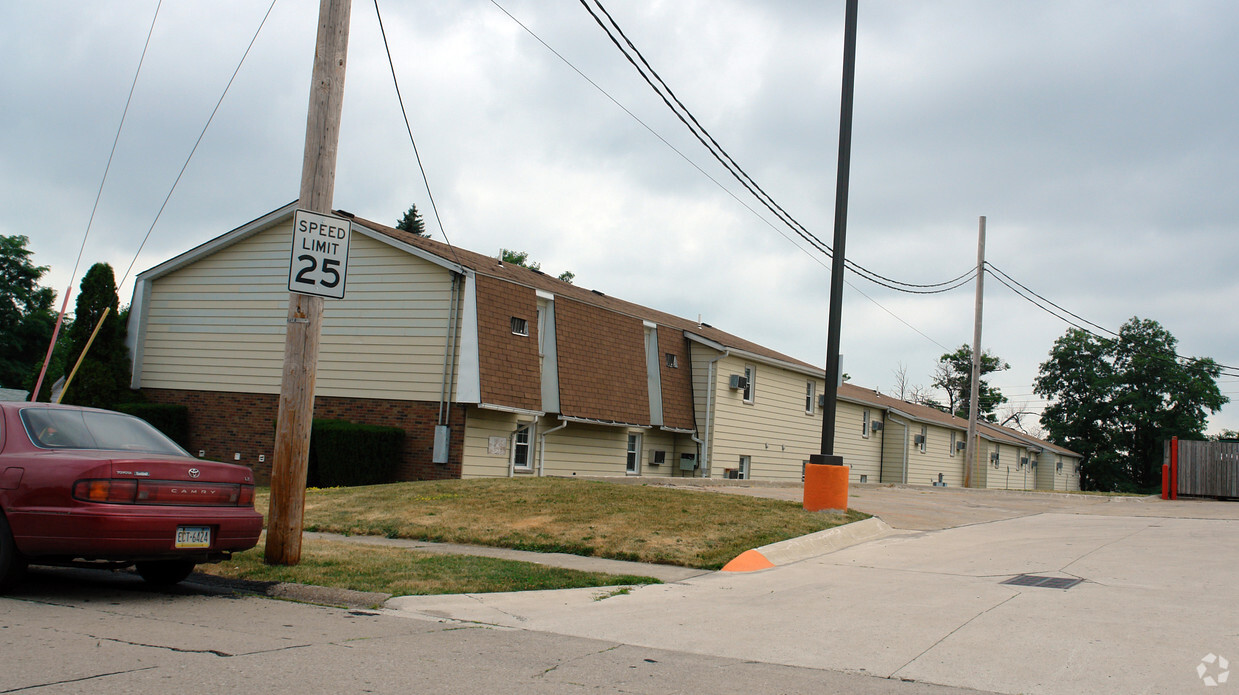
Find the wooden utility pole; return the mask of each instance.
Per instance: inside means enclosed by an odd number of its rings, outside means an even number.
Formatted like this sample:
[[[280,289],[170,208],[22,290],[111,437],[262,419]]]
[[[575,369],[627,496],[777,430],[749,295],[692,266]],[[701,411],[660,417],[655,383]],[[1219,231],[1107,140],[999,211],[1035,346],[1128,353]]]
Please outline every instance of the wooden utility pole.
[[[300,559],[310,432],[312,421],[323,303],[322,297],[290,293],[284,358],[273,461],[265,559],[268,564],[295,565]],[[332,209],[337,149],[341,115],[351,7],[351,0],[320,0],[320,13],[306,130],[299,208],[329,215]]]
[[[971,379],[968,432],[965,453],[968,459],[965,475],[965,487],[972,487],[974,470],[979,473],[979,459],[978,428],[979,386],[981,366],[981,350],[983,285],[985,254],[986,216],[980,216],[979,223],[974,321],[974,332],[972,348]]]

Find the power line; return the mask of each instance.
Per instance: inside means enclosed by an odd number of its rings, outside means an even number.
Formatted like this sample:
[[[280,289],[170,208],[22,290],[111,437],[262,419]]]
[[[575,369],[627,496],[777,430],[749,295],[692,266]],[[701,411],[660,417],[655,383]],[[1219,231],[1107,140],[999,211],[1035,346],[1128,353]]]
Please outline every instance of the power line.
[[[766,192],[735,160],[704,127],[676,95],[623,31],[599,0],[592,0],[608,21],[604,22],[586,0],[578,0],[647,84],[690,132],[731,175],[765,207],[798,235],[828,257],[833,255],[831,247],[795,219]],[[934,294],[957,289],[975,277],[975,268],[952,279],[938,283],[921,284],[904,282],[881,275],[845,258],[845,265],[856,274],[874,283],[896,291],[914,294]]]

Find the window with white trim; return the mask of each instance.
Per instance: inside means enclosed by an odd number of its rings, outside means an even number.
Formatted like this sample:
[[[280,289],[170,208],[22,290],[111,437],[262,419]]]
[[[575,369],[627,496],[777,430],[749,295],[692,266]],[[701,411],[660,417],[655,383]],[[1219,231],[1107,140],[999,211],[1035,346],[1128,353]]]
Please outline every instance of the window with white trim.
[[[525,336],[529,336],[528,323],[526,319],[518,317],[511,317],[510,324],[512,333],[516,335]]]
[[[665,362],[667,367],[672,368],[678,368],[678,355],[671,353],[665,353]]]
[[[751,463],[751,456],[740,456],[737,472],[737,479],[749,479]]]
[[[926,453],[927,445],[927,425],[922,425],[920,429],[920,440],[918,446],[920,453]]]
[[[744,373],[745,379],[745,385],[743,391],[743,401],[746,403],[753,403],[755,391],[755,377],[756,371],[754,365],[745,365],[745,369]]]
[[[870,422],[870,409],[862,409],[862,421],[861,436],[864,438],[869,438],[871,429]]]
[[[952,429],[950,433],[949,451],[949,455],[953,458],[956,454],[958,433]]]
[[[815,408],[815,403],[816,387],[815,382],[809,381],[806,383],[805,406],[805,412],[810,415],[814,414]]]
[[[629,433],[627,436],[627,448],[626,473],[632,475],[639,475],[641,471],[640,469],[641,457],[641,435],[636,433]]]
[[[512,437],[512,463],[515,469],[532,470],[531,443],[531,428],[529,423],[519,425]]]

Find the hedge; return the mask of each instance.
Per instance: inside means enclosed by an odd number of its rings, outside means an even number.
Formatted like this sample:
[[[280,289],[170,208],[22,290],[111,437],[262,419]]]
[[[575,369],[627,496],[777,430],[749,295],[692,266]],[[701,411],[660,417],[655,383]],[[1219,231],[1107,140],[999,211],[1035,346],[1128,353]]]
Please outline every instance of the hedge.
[[[401,428],[367,425],[340,420],[314,419],[312,426],[307,476],[307,487],[356,486],[390,482],[402,457],[405,433]]]
[[[114,409],[143,419],[162,432],[183,448],[189,450],[189,409],[185,405],[133,402],[114,405]]]

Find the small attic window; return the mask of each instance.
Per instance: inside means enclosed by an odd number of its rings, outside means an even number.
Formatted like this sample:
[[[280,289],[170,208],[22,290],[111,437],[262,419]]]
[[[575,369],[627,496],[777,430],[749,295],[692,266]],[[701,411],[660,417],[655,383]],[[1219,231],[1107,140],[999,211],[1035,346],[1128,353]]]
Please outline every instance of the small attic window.
[[[511,324],[511,332],[516,335],[525,336],[529,335],[527,320],[519,317],[511,317],[510,326]]]
[[[678,368],[678,356],[672,353],[666,353],[665,356],[666,366],[670,368]]]

